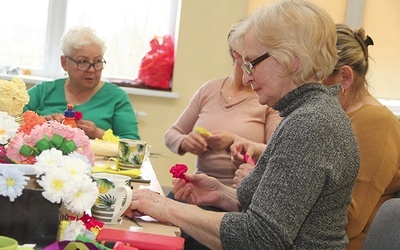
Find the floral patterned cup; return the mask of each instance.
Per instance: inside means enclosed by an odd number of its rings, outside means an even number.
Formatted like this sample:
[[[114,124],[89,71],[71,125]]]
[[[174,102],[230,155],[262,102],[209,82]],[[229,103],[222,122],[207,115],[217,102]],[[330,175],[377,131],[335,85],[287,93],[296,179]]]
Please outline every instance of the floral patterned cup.
[[[123,213],[126,211],[132,199],[131,178],[127,176],[115,174],[101,173],[95,173],[91,176],[97,183],[99,190],[99,196],[91,210],[94,218],[103,222],[106,224],[116,224],[121,222]]]
[[[118,165],[120,169],[124,169],[125,170],[133,168],[140,168],[145,158],[147,146],[147,142],[139,140],[124,139],[120,139],[119,141],[118,150]]]

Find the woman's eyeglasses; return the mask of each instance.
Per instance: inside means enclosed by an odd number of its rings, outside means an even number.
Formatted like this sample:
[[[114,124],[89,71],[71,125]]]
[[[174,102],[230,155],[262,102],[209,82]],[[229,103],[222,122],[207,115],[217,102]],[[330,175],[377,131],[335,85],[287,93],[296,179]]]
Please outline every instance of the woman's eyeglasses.
[[[77,67],[78,70],[83,71],[88,71],[93,65],[94,70],[97,71],[103,70],[105,68],[106,62],[104,59],[97,60],[96,62],[91,63],[87,61],[83,60],[78,61],[76,60],[75,60],[69,56],[64,56],[67,58],[75,63],[76,63]]]
[[[271,57],[270,56],[269,52],[268,52],[264,54],[250,62],[243,61],[241,68],[245,72],[249,75],[253,74],[252,73],[253,68],[258,64],[269,57]]]

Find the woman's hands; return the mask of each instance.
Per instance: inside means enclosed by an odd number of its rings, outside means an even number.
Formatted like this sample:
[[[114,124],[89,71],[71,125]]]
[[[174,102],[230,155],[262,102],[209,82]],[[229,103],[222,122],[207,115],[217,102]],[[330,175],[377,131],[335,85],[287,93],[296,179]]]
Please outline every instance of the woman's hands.
[[[191,204],[200,205],[218,205],[222,199],[223,195],[221,188],[223,185],[216,179],[203,174],[185,174],[185,179],[173,179],[174,187],[173,185],[172,192],[174,193],[177,200],[181,200]],[[169,206],[177,206],[177,202],[148,189],[143,189],[139,190],[133,190],[132,200],[129,208],[124,214],[131,218],[132,217],[145,214],[161,222],[169,222],[167,218]]]
[[[190,132],[182,142],[180,148],[180,152],[189,152],[196,155],[199,155],[207,151],[208,149],[217,151],[226,149],[229,150],[230,145],[234,142],[235,136],[227,131],[217,130],[212,132],[210,135],[202,135],[195,131]]]
[[[235,189],[239,182],[252,171],[258,158],[259,158],[265,149],[266,145],[265,144],[257,143],[241,138],[241,139],[236,141],[232,144],[230,148],[231,150],[232,160],[240,161],[243,162],[235,172],[235,176],[233,179],[234,184],[232,185]]]
[[[102,138],[105,132],[106,131],[102,129],[97,127],[92,121],[86,120],[78,120],[77,122],[76,120],[77,127],[83,130],[84,130],[85,134],[91,139],[99,138],[100,139]]]
[[[215,178],[208,176],[204,174],[184,174],[186,180],[178,179],[174,179],[173,182],[172,192],[174,195],[175,199],[184,201],[188,203],[203,206],[216,206],[221,198],[221,194],[219,189],[222,184]]]
[[[185,174],[185,179],[173,179],[173,184],[172,191],[174,194],[176,199],[192,204],[200,206],[211,206],[218,207],[227,211],[240,211],[241,207],[237,199],[235,189],[225,186],[213,177],[210,177],[204,174]],[[148,189],[141,189],[139,190],[133,190],[132,200],[129,209],[125,211],[125,215],[131,218],[135,216],[147,215],[161,222],[171,222],[168,216],[171,209],[175,210],[179,210],[183,203],[178,202],[157,193]]]
[[[65,116],[61,113],[55,113],[55,114],[44,116],[43,116],[45,120],[50,121],[54,120],[61,123],[64,120]]]
[[[90,139],[101,138],[102,138],[105,132],[106,131],[102,129],[97,127],[92,121],[86,120],[76,120],[75,122],[78,128],[82,129],[85,133]],[[54,120],[60,122],[61,124],[65,117],[62,113],[55,113],[55,114],[44,116],[44,118],[48,121]]]
[[[167,217],[168,206],[170,206],[174,201],[168,198],[148,189],[142,189],[138,190],[133,190],[132,199],[130,206],[124,214],[130,218],[137,216],[144,215],[148,215],[157,220],[161,222],[168,222]]]
[[[227,211],[240,211],[240,206],[236,196],[236,190],[232,188],[228,187],[224,185],[215,178],[208,176],[205,174],[185,174],[186,181],[182,179],[174,179],[173,182],[172,192],[176,200],[180,200],[188,203],[200,206],[212,206],[220,208]]]
[[[248,163],[244,163],[239,166],[239,167],[235,172],[235,176],[233,179],[234,184],[232,186],[233,188],[237,188],[237,186],[241,180],[249,174],[253,169],[255,165],[253,162],[249,161]]]
[[[250,160],[247,159],[254,159],[255,162],[261,155],[265,149],[266,148],[266,144],[253,142],[242,138],[233,143],[230,147],[232,158],[236,160],[240,160],[242,162],[246,163]]]
[[[191,154],[199,155],[207,151],[207,143],[204,137],[202,137],[199,133],[192,131],[185,138],[182,142],[180,146],[180,150],[179,151],[183,153],[188,152],[193,153]]]
[[[212,131],[212,134],[206,137],[206,140],[209,148],[216,151],[225,150],[229,150],[229,148],[232,144],[234,142],[235,136],[232,134],[228,132],[220,130],[215,130],[217,131]]]

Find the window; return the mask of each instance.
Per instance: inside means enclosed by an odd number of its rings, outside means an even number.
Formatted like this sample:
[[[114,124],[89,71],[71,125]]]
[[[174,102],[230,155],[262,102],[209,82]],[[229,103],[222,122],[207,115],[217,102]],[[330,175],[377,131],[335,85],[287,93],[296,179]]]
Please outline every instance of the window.
[[[103,77],[107,78],[136,79],[141,59],[150,48],[149,41],[155,36],[174,35],[178,4],[178,0],[67,0],[63,1],[57,0],[43,0],[39,1],[23,0],[10,0],[2,5],[3,12],[0,27],[2,34],[0,41],[0,73],[10,68],[17,67],[30,70],[32,75],[55,78],[63,76],[63,72],[60,63],[60,56],[59,41],[64,31],[74,26],[91,26],[105,42],[107,47],[104,57],[107,61],[107,65],[103,72]]]
[[[1,39],[0,40],[0,67],[5,66],[9,66],[14,67],[18,66],[22,68],[38,68],[43,67],[44,59],[44,50],[46,39],[46,35],[47,13],[48,5],[47,1],[11,0],[4,3],[2,3],[2,22],[0,22]]]

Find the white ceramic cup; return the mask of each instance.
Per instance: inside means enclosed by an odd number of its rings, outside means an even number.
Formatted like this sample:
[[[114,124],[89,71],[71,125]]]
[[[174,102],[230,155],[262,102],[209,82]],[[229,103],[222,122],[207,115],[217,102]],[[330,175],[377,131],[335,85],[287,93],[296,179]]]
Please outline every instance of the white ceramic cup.
[[[100,221],[104,222],[106,224],[116,224],[121,222],[123,213],[126,211],[130,204],[132,199],[131,180],[129,176],[120,175],[116,174],[102,173],[95,173],[91,176],[96,182],[99,188],[99,196],[91,210],[93,218]]]

